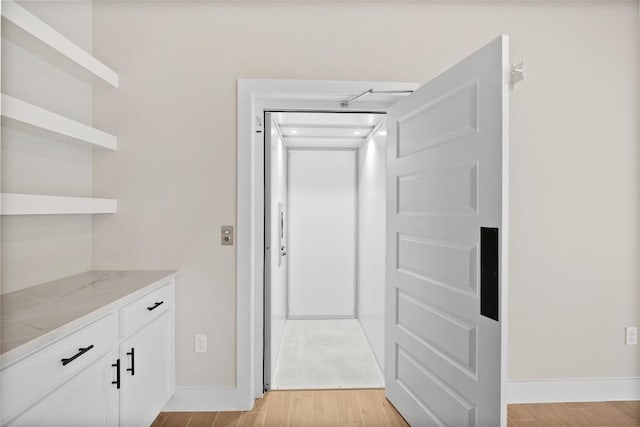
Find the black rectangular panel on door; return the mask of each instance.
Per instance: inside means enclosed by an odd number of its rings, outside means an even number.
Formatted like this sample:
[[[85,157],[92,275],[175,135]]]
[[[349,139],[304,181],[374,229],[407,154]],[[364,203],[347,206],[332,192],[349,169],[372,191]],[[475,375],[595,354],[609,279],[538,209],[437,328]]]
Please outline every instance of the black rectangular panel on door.
[[[481,270],[480,274],[481,284],[480,282],[481,315],[499,321],[499,228],[493,228],[481,227],[481,243],[480,258]]]

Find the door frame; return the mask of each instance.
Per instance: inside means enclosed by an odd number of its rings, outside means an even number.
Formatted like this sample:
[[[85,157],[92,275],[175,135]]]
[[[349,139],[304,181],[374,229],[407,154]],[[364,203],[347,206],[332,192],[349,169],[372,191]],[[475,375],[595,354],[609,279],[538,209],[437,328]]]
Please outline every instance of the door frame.
[[[263,397],[263,358],[264,274],[264,145],[263,120],[265,111],[326,111],[377,112],[386,113],[392,102],[358,102],[356,107],[341,107],[340,102],[352,95],[371,89],[378,90],[415,90],[421,85],[411,82],[383,82],[306,80],[239,79],[237,85],[237,151],[236,262],[236,383],[234,388],[196,395],[201,401],[211,402],[212,397],[225,402],[225,410],[251,410],[256,398]],[[502,322],[501,411],[506,412],[507,392],[508,340],[508,285],[503,283],[501,306]],[[502,168],[503,180],[509,180],[509,149],[503,146],[503,159]],[[508,214],[508,187],[503,185],[503,216]],[[506,272],[508,266],[508,255],[505,250],[500,267]],[[509,123],[505,122],[502,126],[504,132],[509,133]],[[506,421],[506,413],[502,413],[501,419]],[[507,241],[508,236],[504,235],[502,241]]]
[[[385,112],[398,99],[392,99],[376,102],[360,101],[348,107],[341,107],[340,102],[354,95],[370,89],[379,90],[415,90],[420,84],[411,82],[375,82],[353,81],[239,79],[237,88],[238,110],[237,115],[237,200],[236,223],[237,290],[236,299],[236,377],[235,400],[238,409],[251,409],[255,399],[263,395],[264,303],[264,127],[263,119],[265,111],[294,111]]]

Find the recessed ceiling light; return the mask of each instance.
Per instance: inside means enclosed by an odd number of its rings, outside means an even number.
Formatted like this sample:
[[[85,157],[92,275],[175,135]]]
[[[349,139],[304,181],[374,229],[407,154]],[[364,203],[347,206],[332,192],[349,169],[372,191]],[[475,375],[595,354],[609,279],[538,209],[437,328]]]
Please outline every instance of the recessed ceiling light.
[[[355,135],[359,135],[362,133],[359,131],[355,131],[354,133]]]
[[[297,132],[297,130],[291,130],[292,135],[293,134],[296,134]]]

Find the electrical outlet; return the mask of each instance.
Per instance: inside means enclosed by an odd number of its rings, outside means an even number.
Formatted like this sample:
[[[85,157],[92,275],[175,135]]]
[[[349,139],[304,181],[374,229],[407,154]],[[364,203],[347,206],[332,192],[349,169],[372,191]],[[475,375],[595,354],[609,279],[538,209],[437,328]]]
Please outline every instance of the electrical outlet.
[[[207,335],[205,334],[195,334],[195,352],[198,353],[206,353],[207,351]]]
[[[637,345],[638,343],[638,328],[629,326],[625,328],[625,341],[626,345]]]

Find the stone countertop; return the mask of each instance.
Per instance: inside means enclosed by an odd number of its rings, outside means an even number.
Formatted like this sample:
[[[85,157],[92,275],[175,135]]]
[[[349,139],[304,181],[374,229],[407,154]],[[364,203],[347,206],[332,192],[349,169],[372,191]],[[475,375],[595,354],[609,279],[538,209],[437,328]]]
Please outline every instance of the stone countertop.
[[[0,366],[4,366],[73,331],[84,324],[90,323],[115,308],[120,307],[165,284],[166,280],[174,276],[176,271],[89,271],[0,296]]]

